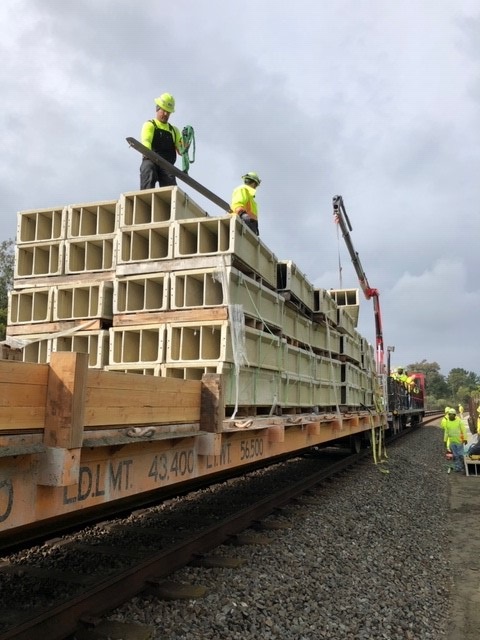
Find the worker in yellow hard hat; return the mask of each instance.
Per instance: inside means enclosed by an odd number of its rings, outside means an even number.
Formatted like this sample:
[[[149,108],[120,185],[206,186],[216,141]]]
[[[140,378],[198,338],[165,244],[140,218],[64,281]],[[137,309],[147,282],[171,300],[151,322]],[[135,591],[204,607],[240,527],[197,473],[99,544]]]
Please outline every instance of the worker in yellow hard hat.
[[[445,431],[446,422],[448,418],[450,411],[453,410],[450,406],[446,406],[444,412],[444,417],[441,422],[441,426]],[[447,457],[450,458],[452,457],[450,447],[449,439],[447,438],[445,442],[446,447]]]
[[[255,199],[256,191],[257,187],[261,184],[261,180],[256,172],[249,172],[242,176],[243,184],[235,188],[232,194],[231,203],[231,208],[232,214],[237,215],[257,236],[259,235],[258,218],[258,210],[257,203]]]
[[[155,118],[144,123],[141,133],[141,141],[144,146],[154,151],[163,158],[172,164],[175,164],[177,153],[182,153],[182,136],[179,130],[169,122],[169,117],[175,110],[175,99],[171,94],[165,93],[155,99],[156,113]],[[176,185],[176,177],[144,156],[140,169],[140,189],[155,188],[157,181],[160,187]]]
[[[444,433],[444,443],[446,450],[450,449],[453,457],[455,471],[460,472],[464,471],[463,457],[464,459],[464,446],[467,442],[467,437],[463,421],[461,418],[456,415],[456,411],[454,408],[450,408],[446,417],[442,418],[442,425]]]

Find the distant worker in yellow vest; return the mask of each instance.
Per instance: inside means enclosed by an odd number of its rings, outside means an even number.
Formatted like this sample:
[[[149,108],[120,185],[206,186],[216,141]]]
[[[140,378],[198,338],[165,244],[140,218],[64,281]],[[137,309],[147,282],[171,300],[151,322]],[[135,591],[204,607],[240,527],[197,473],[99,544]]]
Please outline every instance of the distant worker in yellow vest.
[[[402,383],[404,387],[408,387],[407,383],[408,377],[404,369],[404,367],[400,366],[393,370],[392,376],[394,379]]]
[[[258,173],[250,172],[242,176],[244,183],[233,190],[231,201],[231,210],[233,214],[238,215],[241,220],[258,236],[259,234],[257,201],[255,200],[256,190],[261,183]]]
[[[458,413],[461,419],[463,419],[464,409],[463,405],[460,403],[458,406]]]
[[[178,128],[169,123],[169,117],[175,110],[175,99],[171,94],[165,93],[154,100],[156,107],[156,114],[155,118],[144,123],[141,133],[141,143],[147,148],[152,150],[173,165],[175,164],[177,153],[182,153],[182,136]],[[176,185],[176,179],[173,175],[144,156],[140,169],[140,190],[155,188],[157,182],[162,187]]]
[[[442,419],[441,424],[442,429],[446,428],[445,427],[445,423],[444,421],[448,418],[448,414],[451,408],[450,406],[446,406],[444,410],[444,418]],[[447,454],[449,454],[451,453],[448,439],[447,438],[446,445]]]
[[[450,448],[453,457],[454,465],[455,472],[464,472],[464,466],[463,462],[464,452],[464,445],[467,441],[466,430],[462,419],[456,415],[456,409],[450,408],[446,417],[443,418],[441,423],[444,433],[444,442],[446,449]]]
[[[418,393],[419,389],[416,384],[416,380],[414,375],[410,375],[407,370],[406,372],[405,370],[405,375],[407,376],[407,380],[406,381],[407,387],[411,393]]]

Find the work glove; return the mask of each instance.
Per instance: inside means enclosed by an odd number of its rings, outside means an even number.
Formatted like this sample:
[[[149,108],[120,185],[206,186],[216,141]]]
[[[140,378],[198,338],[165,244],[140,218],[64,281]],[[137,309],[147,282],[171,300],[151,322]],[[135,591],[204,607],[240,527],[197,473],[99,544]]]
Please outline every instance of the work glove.
[[[247,213],[246,211],[243,211],[239,213],[239,216],[242,221],[248,221],[250,218]]]

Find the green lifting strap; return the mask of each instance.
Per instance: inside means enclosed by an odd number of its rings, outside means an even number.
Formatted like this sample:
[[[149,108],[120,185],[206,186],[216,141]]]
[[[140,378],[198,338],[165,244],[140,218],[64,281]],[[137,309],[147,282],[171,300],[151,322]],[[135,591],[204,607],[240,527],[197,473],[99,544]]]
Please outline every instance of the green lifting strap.
[[[191,163],[194,163],[195,159],[195,136],[193,127],[187,124],[182,131],[182,143],[183,151],[181,155],[182,157],[182,169],[187,175]],[[192,157],[189,156],[189,151],[191,147],[192,153]]]

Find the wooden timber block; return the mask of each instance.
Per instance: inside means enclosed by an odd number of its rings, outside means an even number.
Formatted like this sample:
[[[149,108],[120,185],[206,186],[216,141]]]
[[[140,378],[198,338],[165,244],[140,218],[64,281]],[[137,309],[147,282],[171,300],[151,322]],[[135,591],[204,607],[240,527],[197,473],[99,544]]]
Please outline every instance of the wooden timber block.
[[[84,420],[86,385],[88,365],[88,354],[64,352],[54,352],[51,356],[48,379],[45,422],[44,443],[47,447],[58,447],[66,449],[74,449],[82,446]]]
[[[225,417],[224,388],[223,379],[220,374],[204,374],[202,377],[201,398],[200,429],[204,431],[215,432],[221,432],[223,423]]]

